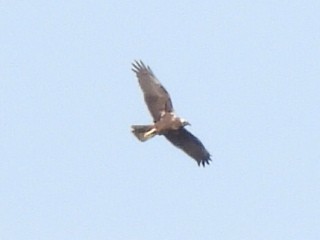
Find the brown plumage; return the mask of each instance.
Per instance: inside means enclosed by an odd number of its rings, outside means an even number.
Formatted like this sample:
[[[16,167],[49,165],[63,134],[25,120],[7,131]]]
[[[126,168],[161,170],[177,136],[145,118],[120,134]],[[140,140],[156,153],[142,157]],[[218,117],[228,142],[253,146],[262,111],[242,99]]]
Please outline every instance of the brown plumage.
[[[167,91],[156,78],[150,67],[145,65],[142,61],[136,61],[132,64],[134,73],[135,72],[144,95],[145,102],[154,120],[154,125],[132,125],[132,133],[141,141],[145,141],[156,135],[162,135],[174,145],[182,150],[197,161],[198,165],[202,164],[204,166],[211,161],[211,155],[205,148],[201,141],[185,129],[185,125],[191,125],[185,120],[176,116],[174,112],[171,99]]]

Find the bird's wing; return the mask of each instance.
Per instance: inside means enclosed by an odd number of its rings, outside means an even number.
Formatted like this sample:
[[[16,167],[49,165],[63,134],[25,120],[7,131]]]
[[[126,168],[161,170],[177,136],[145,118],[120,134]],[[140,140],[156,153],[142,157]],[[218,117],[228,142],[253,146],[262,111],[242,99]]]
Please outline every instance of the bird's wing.
[[[144,94],[144,98],[147,106],[155,122],[159,120],[161,116],[164,112],[172,112],[173,110],[172,102],[168,93],[166,90],[157,79],[153,73],[149,66],[147,66],[141,61],[136,61],[131,65],[133,66],[132,70],[135,72],[137,77],[139,81],[140,86]]]
[[[203,164],[201,165],[205,166],[205,164],[209,164],[209,161],[211,161],[211,156],[210,154],[205,148],[201,141],[188,131],[184,128],[180,128],[179,130],[173,130],[169,131],[165,134],[164,135],[169,141],[177,147],[184,151],[186,153],[191,157],[197,161],[198,165]]]

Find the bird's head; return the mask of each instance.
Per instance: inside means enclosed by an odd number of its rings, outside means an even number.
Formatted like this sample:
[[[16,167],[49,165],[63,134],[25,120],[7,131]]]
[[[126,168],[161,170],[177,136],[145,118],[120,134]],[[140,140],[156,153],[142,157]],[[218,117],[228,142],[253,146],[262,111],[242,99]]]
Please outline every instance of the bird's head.
[[[192,125],[185,119],[181,118],[180,120],[183,127],[190,125],[188,126]]]

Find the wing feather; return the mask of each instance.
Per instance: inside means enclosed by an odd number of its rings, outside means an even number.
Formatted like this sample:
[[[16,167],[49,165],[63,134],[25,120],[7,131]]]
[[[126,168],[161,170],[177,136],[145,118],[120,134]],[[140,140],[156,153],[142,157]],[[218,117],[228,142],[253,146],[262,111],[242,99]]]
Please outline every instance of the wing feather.
[[[166,89],[162,85],[159,81],[155,76],[150,67],[145,65],[142,61],[136,61],[131,65],[133,66],[132,70],[136,73],[136,75],[139,81],[139,84],[144,94],[144,98],[147,106],[155,122],[159,120],[163,112],[163,111],[168,112],[172,112],[173,108],[170,96]]]
[[[205,164],[209,164],[209,161],[211,161],[211,157],[210,153],[206,150],[204,146],[199,139],[192,134],[184,128],[180,128],[179,130],[172,130],[163,135],[171,142],[171,143],[182,150],[186,153],[191,157],[197,161],[198,165],[203,164],[201,165],[205,166]]]

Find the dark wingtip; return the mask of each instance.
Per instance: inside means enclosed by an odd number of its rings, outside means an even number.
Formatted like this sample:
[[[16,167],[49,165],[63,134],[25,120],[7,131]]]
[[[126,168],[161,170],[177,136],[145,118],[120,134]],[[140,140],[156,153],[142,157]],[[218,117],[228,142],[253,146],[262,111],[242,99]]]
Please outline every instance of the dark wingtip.
[[[131,69],[135,72],[139,71],[141,69],[147,69],[147,68],[143,62],[142,60],[134,60],[132,64],[133,68]]]
[[[146,66],[142,60],[134,60],[132,64],[132,71],[136,73],[137,74],[142,73],[140,72],[145,72],[145,71],[154,76],[154,75],[151,69],[147,64]]]
[[[142,61],[143,60],[134,60],[134,62],[132,64],[133,68],[132,69],[133,72],[138,73],[140,69],[142,69],[144,65]]]
[[[206,158],[200,159],[202,160],[197,161],[199,168],[201,165],[201,163],[203,167],[205,167],[207,163],[208,166],[210,163],[210,161],[212,161],[210,153]]]

